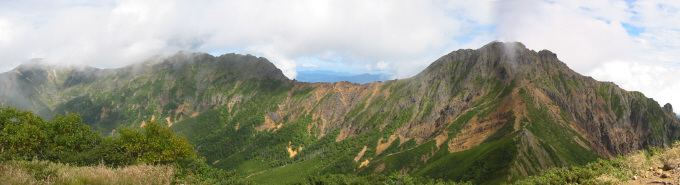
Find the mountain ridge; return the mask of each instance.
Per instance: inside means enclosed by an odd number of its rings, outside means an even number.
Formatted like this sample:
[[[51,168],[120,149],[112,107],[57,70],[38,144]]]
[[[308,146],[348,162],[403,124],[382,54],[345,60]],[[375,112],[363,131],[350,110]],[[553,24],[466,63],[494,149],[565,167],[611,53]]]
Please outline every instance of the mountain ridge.
[[[33,107],[47,107],[49,113],[80,112],[85,122],[102,131],[115,133],[117,125],[142,126],[145,120],[156,119],[184,135],[197,146],[198,154],[217,167],[236,170],[258,180],[278,175],[276,169],[293,164],[307,166],[317,170],[296,174],[300,176],[331,173],[373,174],[397,171],[428,177],[480,183],[498,183],[516,180],[554,166],[581,165],[601,157],[610,158],[653,146],[665,147],[680,137],[679,124],[670,104],[662,108],[657,102],[641,93],[625,91],[612,83],[597,81],[574,72],[547,49],[537,52],[527,49],[520,43],[492,42],[477,50],[461,49],[440,57],[420,73],[410,78],[363,84],[345,82],[327,83],[307,83],[290,81],[267,59],[240,55],[213,57],[202,54],[184,54],[162,59],[150,66],[110,70],[96,79],[82,77],[98,83],[79,83],[63,86],[79,75],[64,71],[59,74],[28,70],[0,74],[0,88],[14,87],[33,87]],[[30,78],[22,75],[30,72],[41,78]],[[32,82],[42,78],[55,83]],[[14,75],[14,82],[6,76]],[[0,97],[9,97],[7,92]]]
[[[330,71],[325,71],[299,71],[295,79],[302,82],[312,82],[310,83],[319,82],[327,82],[331,83],[341,81],[348,81],[354,83],[358,83],[362,84],[367,83],[379,81],[386,81],[390,79],[384,74],[371,74],[367,73],[357,74],[345,73],[347,74],[339,73],[334,73]]]

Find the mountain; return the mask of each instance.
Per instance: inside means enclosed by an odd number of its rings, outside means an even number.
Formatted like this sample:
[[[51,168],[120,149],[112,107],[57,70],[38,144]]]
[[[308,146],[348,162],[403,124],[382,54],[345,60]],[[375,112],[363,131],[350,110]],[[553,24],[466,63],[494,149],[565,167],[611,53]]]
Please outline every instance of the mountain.
[[[253,91],[256,85],[259,91],[266,91],[269,86],[280,86],[280,83],[290,83],[288,79],[271,63],[265,59],[247,55],[230,54],[214,57],[204,53],[180,52],[170,57],[156,57],[143,63],[116,69],[100,69],[89,67],[65,67],[34,63],[19,66],[15,69],[0,75],[0,101],[3,106],[13,106],[38,112],[42,117],[50,117],[54,114],[79,113],[86,124],[92,125],[94,129],[108,133],[119,126],[139,125],[146,119],[157,119],[177,121],[213,108],[222,102],[221,95],[215,97],[211,96],[224,91],[243,93]]]
[[[329,82],[334,83],[332,82],[346,81],[354,83],[358,83],[362,84],[372,82],[381,81],[385,81],[389,80],[388,76],[381,74],[370,74],[366,73],[357,75],[355,75],[348,73],[335,73],[331,71],[299,71],[296,80],[303,82]]]
[[[197,146],[198,155],[217,168],[235,170],[259,183],[285,183],[320,174],[352,174],[363,175],[399,172],[425,177],[490,184],[514,181],[552,167],[582,165],[600,158],[610,158],[653,146],[666,147],[680,138],[680,124],[669,103],[664,106],[638,92],[627,91],[610,82],[600,82],[572,71],[551,52],[527,50],[521,43],[492,42],[477,50],[467,49],[454,51],[438,59],[420,73],[412,78],[360,84],[347,82],[325,83],[308,83],[289,80],[272,64],[264,58],[232,54],[214,57],[207,54],[182,52],[169,57],[157,57],[141,64],[116,69],[70,68],[36,64],[24,65],[0,75],[0,100],[3,105],[18,106],[45,114],[79,112],[85,123],[100,131],[114,135],[118,126],[143,127],[146,120],[158,120],[185,136]]]

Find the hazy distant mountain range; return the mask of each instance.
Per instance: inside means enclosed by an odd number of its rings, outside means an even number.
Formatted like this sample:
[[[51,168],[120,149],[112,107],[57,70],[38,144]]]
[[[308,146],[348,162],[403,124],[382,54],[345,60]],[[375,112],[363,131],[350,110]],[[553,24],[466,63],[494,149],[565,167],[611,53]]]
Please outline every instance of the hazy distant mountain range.
[[[296,78],[297,81],[306,82],[328,82],[332,83],[342,81],[346,81],[354,83],[358,83],[362,84],[372,82],[381,81],[385,81],[389,80],[389,75],[383,74],[370,74],[366,73],[362,74],[355,74],[344,72],[339,72],[324,70],[315,70],[311,71],[298,71],[298,74]]]

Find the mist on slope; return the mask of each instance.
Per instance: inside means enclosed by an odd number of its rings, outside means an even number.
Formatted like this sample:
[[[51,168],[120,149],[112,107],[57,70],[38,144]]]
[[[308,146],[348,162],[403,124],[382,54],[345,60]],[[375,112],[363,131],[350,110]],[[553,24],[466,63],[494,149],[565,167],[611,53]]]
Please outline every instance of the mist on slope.
[[[83,64],[103,68],[116,68],[143,61],[152,56],[172,54],[180,50],[218,54],[234,52],[266,57],[292,79],[296,77],[296,68],[301,58],[310,57],[332,62],[378,67],[381,62],[391,64],[387,67],[401,78],[412,76],[438,57],[469,42],[461,42],[455,39],[480,31],[473,28],[490,24],[487,2],[371,1],[278,1],[274,2],[262,0],[246,1],[221,1],[213,0],[198,2],[185,0],[149,1],[112,0],[90,3],[75,1],[50,1],[31,0],[19,2],[0,2],[0,56],[0,68],[4,72],[31,58],[42,58],[53,64]]]

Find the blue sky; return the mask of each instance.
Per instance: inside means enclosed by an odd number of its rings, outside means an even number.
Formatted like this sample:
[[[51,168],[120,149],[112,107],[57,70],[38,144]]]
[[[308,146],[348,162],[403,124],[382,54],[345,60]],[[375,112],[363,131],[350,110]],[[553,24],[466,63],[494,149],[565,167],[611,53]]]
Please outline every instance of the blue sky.
[[[294,78],[299,70],[330,70],[357,73],[389,73],[395,78],[406,78],[414,75],[441,56],[457,49],[478,48],[494,40],[521,42],[530,49],[537,50],[547,49],[556,53],[560,59],[577,72],[602,81],[611,81],[628,90],[640,91],[664,104],[670,102],[680,106],[680,68],[680,1],[652,0],[489,0],[470,1],[464,0],[395,1],[389,0],[259,0],[237,1],[208,0],[199,2],[187,0],[103,0],[97,1],[75,0],[7,0],[0,3],[0,71],[7,71],[32,58],[42,58],[45,62],[67,65],[88,65],[105,68],[120,67],[145,60],[155,55],[169,55],[181,50],[214,54],[232,53],[251,54],[268,58],[290,78]]]
[[[627,23],[622,23],[622,25],[626,30],[627,33],[631,36],[639,36],[641,35],[639,34],[644,32],[644,27],[637,27]]]

